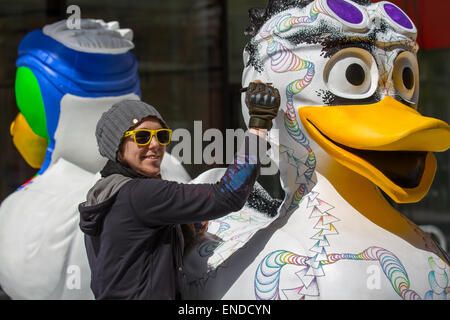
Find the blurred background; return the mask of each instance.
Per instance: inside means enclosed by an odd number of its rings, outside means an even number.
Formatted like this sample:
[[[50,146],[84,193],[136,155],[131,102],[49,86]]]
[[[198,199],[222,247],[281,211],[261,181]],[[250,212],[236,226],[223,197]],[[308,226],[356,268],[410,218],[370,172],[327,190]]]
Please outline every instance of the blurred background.
[[[121,27],[133,29],[135,47],[132,51],[138,59],[142,94],[142,100],[155,105],[172,128],[186,128],[193,133],[193,121],[203,120],[203,130],[214,128],[224,131],[228,128],[244,128],[240,102],[241,73],[243,69],[242,51],[249,38],[243,34],[249,23],[248,9],[254,7],[265,7],[268,0],[120,0],[116,1],[102,0],[0,0],[0,104],[2,111],[0,118],[0,144],[1,148],[0,165],[0,202],[37,172],[26,164],[14,146],[9,132],[10,125],[18,112],[14,95],[15,63],[19,43],[26,33],[68,17],[66,10],[69,5],[76,4],[81,8],[81,17],[100,19],[107,21],[119,21]],[[422,114],[450,122],[450,22],[447,15],[450,10],[450,0],[393,0],[396,4],[405,10],[416,24],[419,31],[420,97],[419,109]],[[393,205],[417,224],[432,232],[434,237],[447,251],[450,243],[450,153],[436,153],[438,164],[436,178],[429,193],[419,204]],[[281,198],[282,194],[276,177],[263,177],[260,183],[270,190],[271,194]],[[210,167],[204,165],[185,165],[193,178]]]

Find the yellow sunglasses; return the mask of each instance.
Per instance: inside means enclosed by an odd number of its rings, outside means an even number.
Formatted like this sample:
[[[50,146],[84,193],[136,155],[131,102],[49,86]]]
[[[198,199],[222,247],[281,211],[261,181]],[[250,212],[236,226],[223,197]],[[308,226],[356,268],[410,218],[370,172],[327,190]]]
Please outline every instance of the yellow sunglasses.
[[[155,136],[157,140],[160,145],[165,145],[169,144],[171,140],[172,130],[163,128],[163,129],[152,130],[148,129],[141,129],[129,131],[126,131],[123,137],[133,136],[134,141],[137,145],[144,146],[149,144],[154,136]]]

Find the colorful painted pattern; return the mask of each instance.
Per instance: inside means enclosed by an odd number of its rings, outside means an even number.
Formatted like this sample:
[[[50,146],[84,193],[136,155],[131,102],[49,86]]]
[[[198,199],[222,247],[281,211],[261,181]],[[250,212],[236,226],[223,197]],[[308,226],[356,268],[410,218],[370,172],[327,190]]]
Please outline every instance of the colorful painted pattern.
[[[307,70],[306,75],[301,79],[296,80],[290,83],[285,89],[286,95],[286,109],[284,119],[284,124],[288,134],[308,152],[308,157],[305,163],[307,169],[302,173],[308,182],[311,178],[316,166],[316,159],[314,153],[310,147],[308,138],[301,130],[296,117],[296,112],[294,106],[294,96],[301,93],[313,80],[315,73],[315,67],[312,62],[302,59],[275,39],[272,35],[275,31],[280,32],[287,32],[295,25],[314,22],[319,14],[319,10],[315,4],[311,10],[310,16],[294,17],[288,13],[275,18],[260,32],[260,36],[267,42],[266,54],[271,58],[271,68],[274,72],[281,73],[296,71]],[[308,190],[307,183],[301,183],[298,187],[293,196],[290,204],[289,209],[296,207]]]
[[[308,255],[302,258],[305,267],[295,274],[300,278],[302,285],[296,288],[282,290],[286,296],[293,296],[300,299],[304,299],[308,296],[319,296],[319,289],[317,283],[317,278],[325,276],[323,265],[329,262],[328,254],[326,248],[330,246],[328,237],[339,234],[334,224],[340,220],[330,213],[335,207],[320,199],[318,192],[311,192],[302,199],[307,199],[306,207],[304,211],[306,215],[309,215],[309,219],[315,220],[314,225],[315,233],[310,239],[315,240],[313,245],[308,251]],[[276,297],[272,296],[268,299],[280,299],[278,289],[275,293]],[[256,284],[258,277],[255,277],[255,289]],[[259,300],[262,297],[257,294]]]
[[[398,258],[391,252],[383,248],[377,247],[371,247],[358,254],[352,254],[348,253],[340,254],[330,254],[326,256],[327,260],[318,262],[322,266],[333,264],[341,260],[349,260],[378,261],[384,273],[395,291],[402,299],[409,300],[419,300],[422,298],[414,291],[409,289],[410,285],[409,279],[406,270]],[[255,279],[255,295],[258,300],[275,300],[280,299],[279,286],[280,273],[282,268],[289,264],[308,267],[310,263],[311,257],[303,256],[287,251],[281,250],[277,250],[267,255],[259,265],[256,272]],[[298,293],[298,299],[304,299],[307,294],[314,292],[318,296],[320,292],[317,283],[317,278],[312,274],[308,274],[304,267],[297,275],[303,283],[300,287],[288,290]],[[304,281],[309,277],[311,280],[308,285]]]
[[[377,64],[383,67],[379,85],[385,88],[387,95],[393,86],[390,82],[393,59],[398,52],[392,48],[416,48],[415,41],[408,35],[391,35],[388,23],[381,19],[370,19],[367,11],[347,1],[327,1],[316,0],[310,7],[309,15],[297,17],[283,11],[265,23],[258,35],[267,43],[266,53],[270,60],[270,67],[273,72],[280,73],[305,71],[303,78],[291,82],[285,86],[286,104],[284,119],[284,126],[290,137],[307,151],[307,156],[299,159],[294,156],[294,150],[280,143],[280,154],[285,154],[287,158],[287,165],[292,165],[297,168],[296,188],[287,209],[297,207],[301,200],[309,202],[302,214],[310,214],[309,219],[315,219],[313,240],[314,244],[303,256],[287,250],[275,250],[266,255],[259,264],[256,270],[254,280],[254,291],[256,298],[262,300],[281,299],[281,291],[287,298],[300,299],[320,296],[318,281],[319,277],[324,277],[327,266],[343,260],[352,261],[377,261],[396,294],[404,300],[417,300],[423,298],[411,288],[411,283],[405,267],[394,253],[382,247],[372,246],[359,253],[327,253],[330,246],[328,236],[339,234],[334,224],[340,220],[332,214],[333,206],[318,198],[318,194],[309,190],[312,176],[316,167],[316,158],[310,146],[310,142],[298,123],[294,99],[298,95],[312,83],[316,70],[314,63],[296,55],[299,51],[290,50],[285,46],[287,42],[298,49],[300,44],[320,44],[323,49],[320,54],[325,58],[330,57],[342,48],[337,43],[361,43],[386,52],[383,58],[386,62],[377,60]],[[428,277],[431,289],[425,295],[425,299],[445,299],[450,289],[448,282],[447,267],[440,265],[430,257],[431,272]],[[300,268],[295,274],[302,284],[291,289],[280,288],[280,280],[281,270],[288,265]],[[331,24],[317,19],[321,13],[338,21]],[[371,31],[366,35],[359,36],[344,31],[343,26],[359,32]],[[313,24],[319,27],[309,26],[295,32],[290,32],[297,26],[303,24]],[[261,72],[262,68],[258,68],[264,61],[257,61],[255,69]],[[398,19],[400,10],[397,10],[394,16],[389,15],[391,19]],[[368,28],[369,23],[379,23],[377,27]],[[396,24],[410,25],[403,21],[395,20]],[[353,10],[356,14],[348,14],[349,10]],[[370,13],[372,18],[377,13]]]
[[[309,215],[309,219],[317,219],[314,223],[315,234],[310,239],[315,240],[315,244],[309,249],[307,255],[300,255],[284,250],[277,250],[270,253],[260,262],[255,273],[254,284],[255,297],[260,300],[281,300],[280,289],[288,299],[298,299],[302,300],[309,297],[320,297],[320,292],[317,278],[326,276],[325,267],[343,260],[362,261],[377,261],[397,295],[405,300],[421,300],[421,296],[410,288],[410,281],[406,269],[395,254],[384,248],[373,246],[357,254],[347,253],[328,253],[326,248],[330,247],[329,237],[339,234],[334,224],[340,219],[332,215],[334,207],[321,199],[317,192],[312,192],[304,197],[307,201],[304,212]],[[424,299],[446,299],[450,289],[447,272],[448,268],[443,261],[436,261],[429,257],[429,265],[432,270],[428,277],[431,290],[425,293]],[[281,270],[287,265],[294,265],[302,268],[296,274],[302,284],[296,288],[283,289],[279,287]]]
[[[431,289],[430,291],[426,292],[425,297],[426,300],[447,300],[450,289],[448,276],[447,271],[448,271],[445,262],[441,260],[436,262],[431,256],[428,261],[432,271],[430,271],[428,278]]]
[[[254,235],[257,231],[267,226],[273,221],[271,217],[258,212],[249,207],[245,207],[241,210],[230,214],[222,218],[211,221],[208,227],[208,232],[216,237],[203,240],[195,245],[196,250],[200,257],[204,258],[208,258],[208,272],[217,268],[237,250],[246,244]]]

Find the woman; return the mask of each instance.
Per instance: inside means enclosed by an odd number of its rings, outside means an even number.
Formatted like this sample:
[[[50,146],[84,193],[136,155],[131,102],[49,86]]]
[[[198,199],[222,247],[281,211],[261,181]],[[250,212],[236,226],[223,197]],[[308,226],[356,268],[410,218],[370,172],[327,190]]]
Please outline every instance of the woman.
[[[81,230],[85,233],[85,241],[91,273],[91,287],[96,299],[181,299],[183,239],[180,225],[215,219],[242,208],[259,173],[258,150],[250,145],[251,137],[264,137],[278,111],[280,102],[278,90],[259,82],[250,83],[246,95],[246,100],[250,115],[249,132],[246,137],[243,149],[237,153],[234,163],[229,166],[221,181],[215,184],[183,184],[161,180],[160,169],[166,146],[170,142],[171,131],[159,113],[151,106],[141,101],[127,100],[119,102],[103,114],[97,125],[96,135],[100,153],[109,159],[101,173],[102,177],[88,193],[87,200],[79,205]]]

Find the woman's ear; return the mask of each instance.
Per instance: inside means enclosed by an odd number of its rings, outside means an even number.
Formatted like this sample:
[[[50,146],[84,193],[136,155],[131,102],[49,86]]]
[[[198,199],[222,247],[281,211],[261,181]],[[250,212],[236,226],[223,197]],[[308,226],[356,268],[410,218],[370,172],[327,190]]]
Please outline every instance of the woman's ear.
[[[118,150],[116,154],[116,160],[117,162],[122,164],[126,166],[127,165],[124,159],[123,153],[124,151],[124,144],[122,140],[119,146]]]
[[[116,158],[117,162],[122,163],[123,161],[122,151],[121,153],[120,149],[117,153]]]

